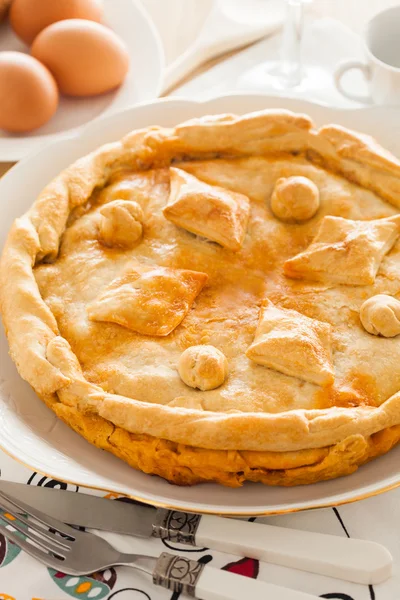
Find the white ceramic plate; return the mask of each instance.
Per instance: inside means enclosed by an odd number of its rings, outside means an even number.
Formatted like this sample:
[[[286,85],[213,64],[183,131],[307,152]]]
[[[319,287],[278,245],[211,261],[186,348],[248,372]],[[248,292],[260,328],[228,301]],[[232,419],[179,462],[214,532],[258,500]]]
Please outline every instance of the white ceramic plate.
[[[314,485],[290,488],[272,488],[250,483],[237,490],[211,484],[185,488],[170,485],[162,479],[137,472],[116,458],[93,447],[54,416],[20,377],[7,353],[8,348],[5,336],[1,331],[0,342],[0,446],[9,454],[30,467],[51,477],[86,486],[125,494],[149,503],[190,511],[240,515],[273,514],[345,503],[373,495],[399,485],[400,446],[386,455],[361,468],[351,476]],[[0,246],[2,246],[12,221],[27,210],[46,183],[62,169],[78,158],[104,143],[116,140],[132,129],[156,124],[170,126],[189,118],[215,113],[232,112],[240,114],[269,107],[282,107],[310,114],[318,124],[333,122],[373,134],[388,148],[400,156],[400,122],[398,110],[387,108],[368,108],[360,110],[339,110],[298,100],[256,95],[218,97],[205,103],[175,99],[162,100],[139,106],[91,123],[76,135],[44,149],[22,161],[0,180]]]
[[[124,41],[129,51],[131,64],[128,74],[123,84],[118,90],[92,98],[72,98],[62,97],[56,114],[47,124],[31,133],[22,135],[10,134],[0,130],[0,161],[16,161],[50,143],[67,136],[93,119],[119,111],[138,103],[155,99],[160,94],[164,65],[164,53],[161,40],[155,26],[138,0],[104,0],[105,13],[103,22],[116,32]],[[16,38],[8,24],[0,25],[0,51],[9,50],[28,52],[29,48]]]

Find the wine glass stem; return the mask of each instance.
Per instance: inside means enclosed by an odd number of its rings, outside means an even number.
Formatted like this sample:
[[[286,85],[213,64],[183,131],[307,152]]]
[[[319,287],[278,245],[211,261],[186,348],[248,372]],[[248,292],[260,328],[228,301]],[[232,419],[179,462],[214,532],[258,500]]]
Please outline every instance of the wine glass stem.
[[[281,52],[281,76],[286,87],[296,87],[301,81],[302,75],[301,45],[303,25],[303,0],[286,0],[286,17],[284,25]]]

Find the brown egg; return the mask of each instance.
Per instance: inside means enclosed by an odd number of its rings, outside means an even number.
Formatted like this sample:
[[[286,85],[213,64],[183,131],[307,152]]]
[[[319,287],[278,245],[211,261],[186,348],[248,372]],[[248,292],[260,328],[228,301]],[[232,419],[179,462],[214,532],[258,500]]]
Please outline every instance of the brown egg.
[[[10,4],[11,4],[11,0],[0,0],[0,23],[6,18]]]
[[[33,130],[45,124],[55,113],[58,105],[58,90],[55,80],[47,68],[34,58],[24,53],[8,51],[0,53],[0,128],[10,132],[24,132]]]
[[[48,27],[39,34],[32,45],[31,51],[32,55],[46,65],[55,78],[62,93],[74,96],[91,96],[106,92],[120,85],[126,76],[129,66],[129,56],[124,42],[110,29],[100,24],[85,20],[73,19],[58,22]]]
[[[46,27],[56,22],[66,19],[78,18],[101,22],[103,14],[103,4],[102,0],[13,0],[12,6],[10,10],[10,22],[14,31],[26,44],[30,45],[38,34]]]

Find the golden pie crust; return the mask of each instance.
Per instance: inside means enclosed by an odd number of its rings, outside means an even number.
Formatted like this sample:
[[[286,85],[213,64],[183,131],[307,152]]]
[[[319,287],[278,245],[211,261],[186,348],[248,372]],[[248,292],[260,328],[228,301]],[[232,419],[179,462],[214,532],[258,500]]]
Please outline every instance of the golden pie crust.
[[[115,454],[134,467],[184,486],[210,480],[235,487],[248,480],[274,485],[304,484],[348,474],[369,460],[386,452],[400,440],[400,345],[397,298],[400,293],[400,162],[369,137],[332,125],[317,129],[309,117],[282,110],[268,110],[242,116],[220,115],[191,120],[172,129],[154,127],[132,132],[120,141],[102,147],[68,167],[45,188],[30,210],[12,226],[0,263],[0,298],[2,315],[13,358],[21,375],[57,415],[92,443]],[[179,374],[179,359],[186,349],[206,345],[220,373],[201,370],[201,389],[185,383]],[[282,219],[270,209],[276,183],[299,182],[303,197],[296,199],[296,186],[291,185]],[[209,365],[207,351],[193,353]]]

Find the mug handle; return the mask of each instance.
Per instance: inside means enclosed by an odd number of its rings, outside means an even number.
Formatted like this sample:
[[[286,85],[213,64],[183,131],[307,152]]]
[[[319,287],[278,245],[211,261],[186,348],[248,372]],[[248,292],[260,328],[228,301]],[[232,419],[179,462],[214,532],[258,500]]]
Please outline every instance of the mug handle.
[[[369,81],[371,74],[369,66],[359,61],[353,60],[348,60],[339,64],[335,72],[334,77],[335,83],[337,88],[341,94],[350,99],[354,101],[360,102],[366,104],[372,104],[372,100],[368,95],[363,95],[353,94],[345,90],[342,84],[342,78],[345,73],[349,70],[354,69],[360,69],[364,76],[367,81]]]

